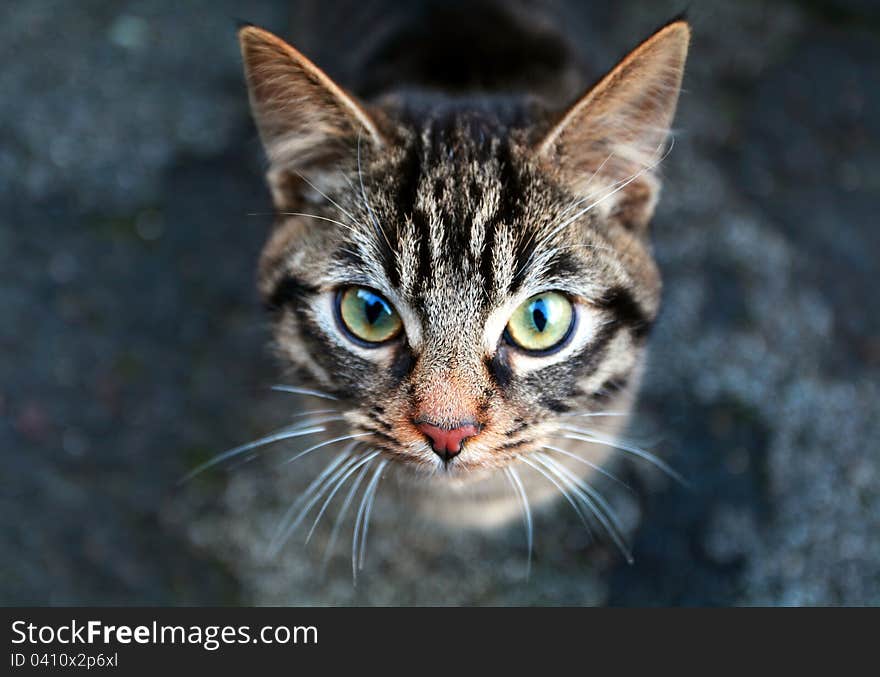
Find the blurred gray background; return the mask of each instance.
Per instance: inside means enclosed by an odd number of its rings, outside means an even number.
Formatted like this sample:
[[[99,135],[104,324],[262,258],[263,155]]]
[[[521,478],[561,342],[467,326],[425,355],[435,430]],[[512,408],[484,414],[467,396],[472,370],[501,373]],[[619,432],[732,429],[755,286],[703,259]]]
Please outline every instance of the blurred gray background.
[[[634,566],[602,542],[593,545],[565,504],[538,516],[534,570],[526,582],[524,537],[518,525],[497,533],[457,532],[411,523],[380,493],[366,569],[354,587],[344,546],[321,574],[321,541],[304,548],[299,537],[274,558],[265,553],[271,529],[317,465],[277,467],[286,452],[272,449],[253,463],[211,472],[180,488],[175,482],[198,462],[282,424],[305,405],[266,390],[276,373],[266,347],[267,326],[253,288],[255,260],[270,223],[260,150],[248,116],[234,29],[238,18],[290,35],[297,3],[280,0],[98,1],[31,0],[0,6],[0,604],[607,604],[620,605],[880,604],[880,227],[880,3],[869,0],[690,2],[695,37],[654,237],[666,284],[665,303],[633,432],[692,481],[685,489],[641,464],[623,460],[617,469],[634,489],[606,488],[632,533]],[[584,11],[583,42],[600,72],[681,8],[681,2],[594,2]]]

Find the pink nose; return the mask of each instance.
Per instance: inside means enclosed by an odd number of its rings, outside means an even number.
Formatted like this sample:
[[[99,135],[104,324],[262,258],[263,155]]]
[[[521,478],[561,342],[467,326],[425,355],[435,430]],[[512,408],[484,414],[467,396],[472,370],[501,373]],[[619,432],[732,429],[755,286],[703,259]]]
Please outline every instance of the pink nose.
[[[431,440],[433,450],[445,461],[450,459],[459,453],[465,440],[478,434],[479,428],[473,423],[463,423],[451,428],[444,427],[425,422],[417,422],[416,427]]]

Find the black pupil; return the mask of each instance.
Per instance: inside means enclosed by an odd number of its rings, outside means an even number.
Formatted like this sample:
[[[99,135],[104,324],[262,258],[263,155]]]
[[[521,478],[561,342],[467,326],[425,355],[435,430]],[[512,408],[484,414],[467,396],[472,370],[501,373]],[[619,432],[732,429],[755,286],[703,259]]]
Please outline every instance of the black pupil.
[[[546,327],[548,319],[546,315],[546,306],[543,299],[538,299],[533,303],[532,314],[533,323],[539,332],[543,332]]]
[[[376,322],[385,311],[385,307],[382,301],[374,298],[373,300],[365,299],[364,303],[365,305],[365,313],[367,321],[370,325],[374,325]]]

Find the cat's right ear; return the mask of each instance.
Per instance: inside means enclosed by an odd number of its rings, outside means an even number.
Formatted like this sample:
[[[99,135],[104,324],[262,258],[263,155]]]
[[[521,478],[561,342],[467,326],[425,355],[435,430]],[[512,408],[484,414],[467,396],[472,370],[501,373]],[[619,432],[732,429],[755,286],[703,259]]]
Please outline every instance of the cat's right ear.
[[[299,200],[304,183],[323,184],[323,176],[336,175],[339,161],[356,156],[360,146],[381,147],[384,142],[375,122],[356,99],[345,92],[307,58],[280,38],[258,27],[247,25],[238,31],[251,107],[260,136],[270,162],[269,182],[275,204],[279,209],[290,208]]]

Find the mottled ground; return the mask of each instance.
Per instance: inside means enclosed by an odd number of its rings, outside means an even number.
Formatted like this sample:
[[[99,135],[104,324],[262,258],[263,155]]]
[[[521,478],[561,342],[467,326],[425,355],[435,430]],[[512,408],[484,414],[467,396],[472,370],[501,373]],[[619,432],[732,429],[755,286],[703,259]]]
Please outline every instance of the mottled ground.
[[[89,2],[35,1],[0,7],[0,392],[0,602],[7,604],[335,603],[538,604],[880,604],[880,236],[876,218],[880,182],[880,9],[869,1],[692,2],[696,36],[655,236],[667,292],[633,435],[649,444],[693,483],[685,489],[642,464],[622,460],[618,469],[634,490],[606,487],[634,534],[632,567],[610,547],[593,545],[565,504],[538,517],[534,569],[526,582],[523,530],[456,534],[408,521],[385,492],[377,503],[366,569],[354,587],[344,546],[320,576],[322,531],[307,549],[295,542],[273,559],[265,549],[280,514],[315,466],[277,468],[284,450],[178,488],[175,481],[202,459],[281,424],[299,403],[264,388],[274,380],[264,320],[253,289],[253,266],[269,221],[258,146],[247,116],[234,37],[234,19],[241,17],[285,33],[289,14],[285,2]],[[588,50],[605,68],[680,5],[631,1],[599,4]]]

